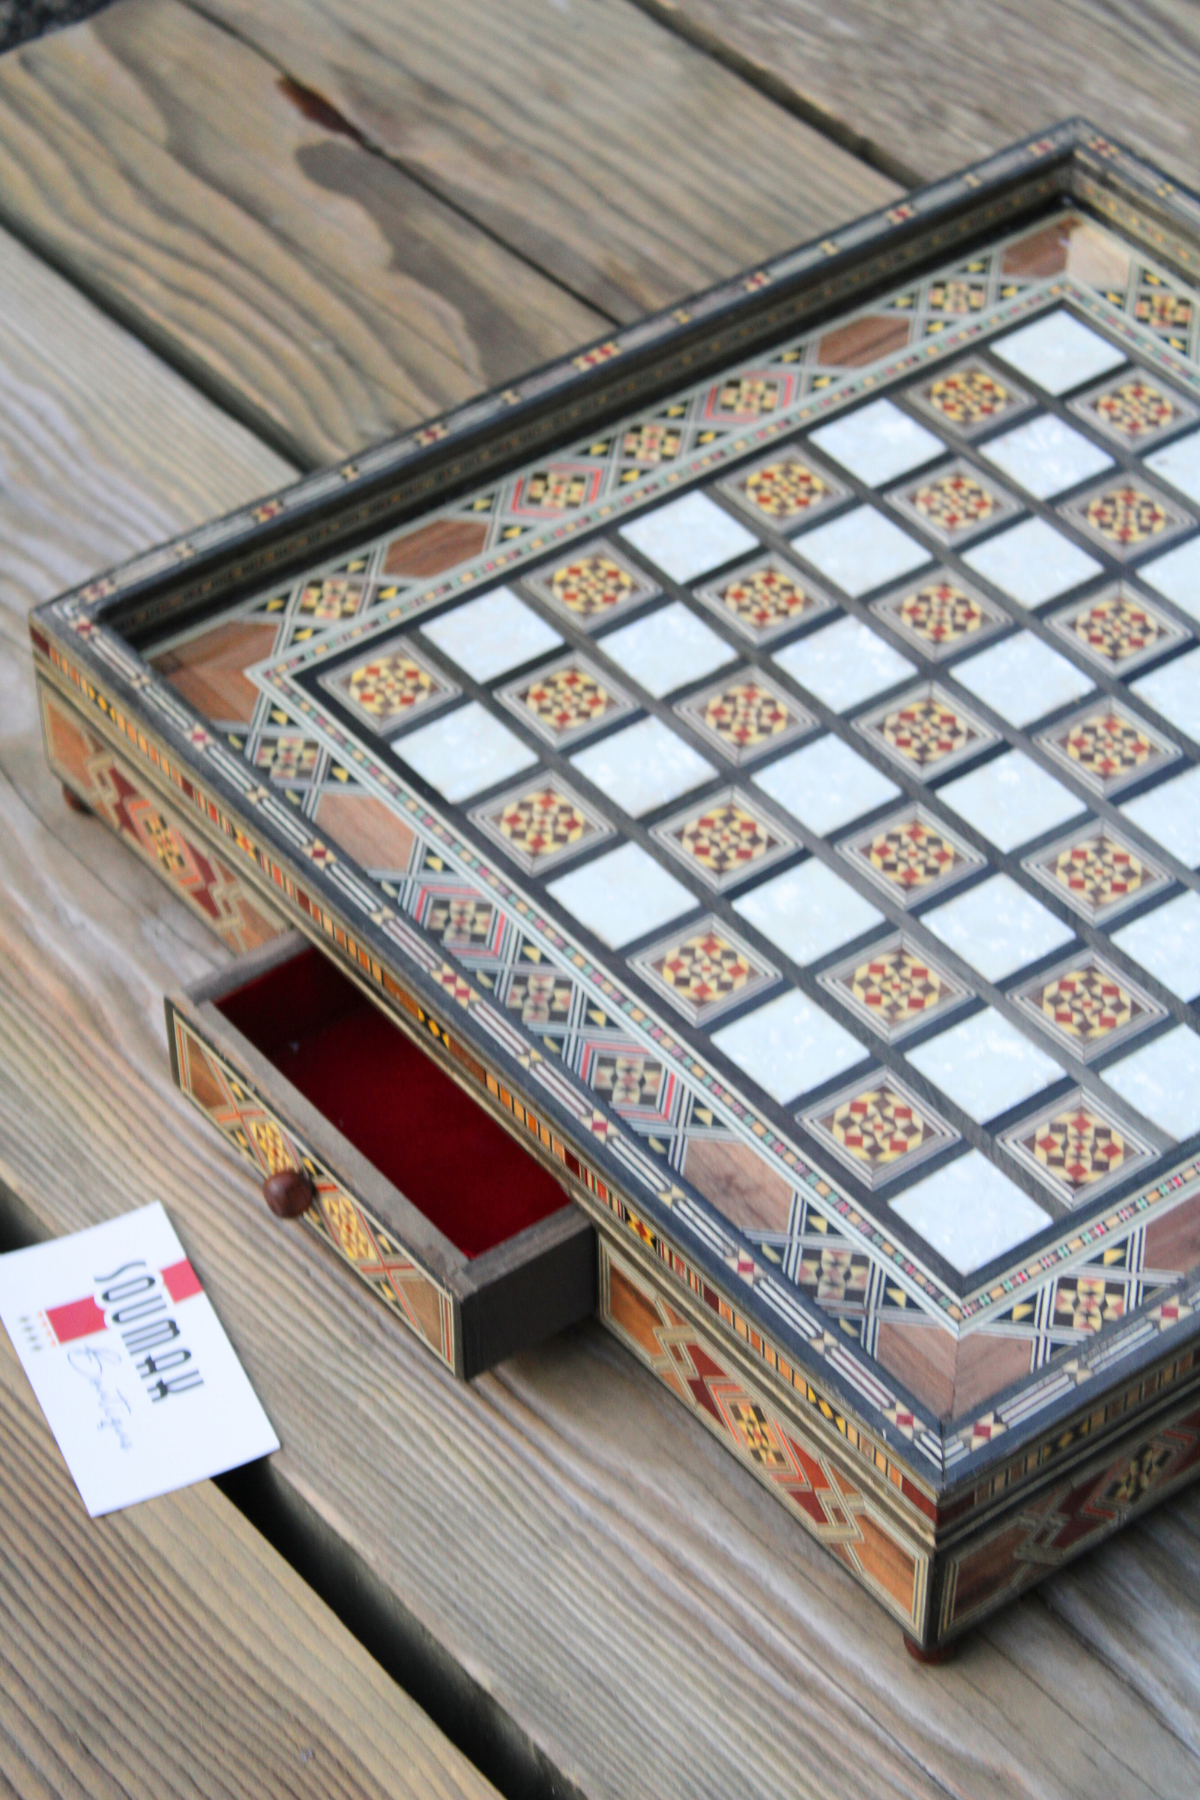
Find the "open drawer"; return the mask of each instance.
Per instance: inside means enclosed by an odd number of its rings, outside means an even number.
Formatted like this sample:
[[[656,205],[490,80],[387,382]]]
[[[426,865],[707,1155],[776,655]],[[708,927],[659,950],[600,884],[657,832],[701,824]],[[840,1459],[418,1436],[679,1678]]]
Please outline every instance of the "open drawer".
[[[255,1168],[273,1211],[303,1219],[457,1376],[468,1378],[588,1315],[597,1299],[594,1230],[557,1181],[432,1056],[382,1013],[338,967],[297,933],[289,933],[165,1002],[173,1072],[177,1084]]]

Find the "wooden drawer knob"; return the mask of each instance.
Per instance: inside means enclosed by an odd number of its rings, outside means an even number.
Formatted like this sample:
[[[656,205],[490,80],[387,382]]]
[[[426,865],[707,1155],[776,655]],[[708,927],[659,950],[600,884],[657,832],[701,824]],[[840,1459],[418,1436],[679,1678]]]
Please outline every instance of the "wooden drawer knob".
[[[262,1185],[263,1196],[269,1209],[279,1218],[294,1219],[306,1212],[313,1202],[314,1192],[310,1177],[301,1169],[281,1170],[265,1179]]]

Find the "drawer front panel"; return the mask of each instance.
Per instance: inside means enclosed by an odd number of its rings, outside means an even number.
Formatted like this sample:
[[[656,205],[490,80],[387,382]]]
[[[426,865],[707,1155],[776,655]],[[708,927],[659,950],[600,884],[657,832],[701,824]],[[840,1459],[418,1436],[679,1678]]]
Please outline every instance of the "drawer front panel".
[[[818,1542],[836,1556],[915,1637],[922,1636],[930,1569],[929,1553],[902,1534],[863,1491],[848,1459],[842,1464],[798,1429],[732,1367],[726,1353],[674,1307],[646,1277],[600,1237],[600,1316],[611,1331],[644,1362],[780,1501]]]
[[[147,787],[145,781],[96,734],[57,692],[39,679],[38,688],[47,759],[55,775],[140,857],[235,954],[243,954],[268,942],[286,928],[281,918]]]
[[[413,1261],[409,1254],[230,1064],[171,1007],[173,1071],[180,1088],[254,1169],[260,1179],[289,1168],[302,1168],[312,1179],[315,1198],[302,1221],[347,1264],[367,1287],[451,1370],[458,1373],[454,1300]]]

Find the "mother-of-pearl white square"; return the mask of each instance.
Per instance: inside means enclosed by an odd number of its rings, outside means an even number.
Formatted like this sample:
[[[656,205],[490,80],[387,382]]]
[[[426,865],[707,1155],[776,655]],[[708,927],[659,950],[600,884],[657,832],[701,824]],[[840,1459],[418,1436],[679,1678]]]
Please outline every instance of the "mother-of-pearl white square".
[[[929,461],[946,451],[943,441],[885,397],[869,403],[810,433],[810,441],[869,486],[881,485]]]
[[[1102,1079],[1130,1105],[1176,1139],[1185,1139],[1200,1131],[1200,1036],[1181,1024],[1103,1070]]]
[[[816,834],[824,835],[899,796],[900,789],[840,739],[829,735],[774,762],[752,777],[752,782],[786,811]]]
[[[1103,572],[1101,564],[1041,518],[1031,518],[1011,527],[964,553],[964,559],[975,571],[1025,606],[1036,607]]]
[[[1171,444],[1148,455],[1144,458],[1146,467],[1158,474],[1193,501],[1200,502],[1200,428]]]
[[[937,789],[940,798],[1000,849],[1006,852],[1047,832],[1086,810],[1085,803],[1018,749],[1012,750]]]
[[[931,554],[915,539],[870,505],[863,505],[792,539],[795,551],[845,592],[856,597],[894,580],[932,560]]]
[[[653,931],[699,904],[689,890],[637,844],[627,843],[546,884],[550,895],[601,940],[615,950]]]
[[[1200,619],[1200,535],[1139,566],[1138,576],[1194,618]]]
[[[1033,633],[1025,630],[955,665],[954,678],[1011,724],[1022,726],[1082,696],[1093,688],[1093,680],[1067,658],[1046,644]]]
[[[769,880],[734,901],[732,909],[800,965],[810,963],[881,923],[884,915],[818,858],[811,859]]]
[[[1113,942],[1171,992],[1187,1002],[1200,994],[1200,896],[1189,890],[1146,913],[1131,923],[1111,933]]]
[[[637,817],[675,799],[717,774],[715,768],[658,718],[647,718],[599,741],[569,758],[573,766],[629,815]]]
[[[998,874],[921,916],[923,925],[987,979],[995,982],[1072,940],[1075,932],[1005,874]]]
[[[908,1051],[908,1061],[979,1123],[996,1117],[1047,1087],[1064,1073],[1058,1064],[1003,1016],[990,1007]]]
[[[1098,377],[1126,362],[1126,356],[1102,336],[1084,325],[1067,311],[1059,309],[990,343],[992,353],[1053,395],[1059,395]]]
[[[1050,1216],[980,1152],[973,1149],[919,1182],[890,1204],[892,1210],[926,1241],[943,1259],[965,1276],[1039,1232],[1050,1222]]]
[[[449,801],[457,803],[534,765],[538,758],[519,738],[475,701],[401,737],[393,746],[394,753]]]
[[[776,1100],[783,1103],[820,1085],[865,1059],[865,1047],[815,1003],[794,988],[710,1035],[713,1043]]]
[[[700,678],[738,656],[731,646],[678,600],[596,640],[598,646],[634,681],[656,698]]]
[[[673,579],[683,583],[738,556],[760,548],[759,539],[704,494],[692,491],[619,527],[622,538]]]
[[[1122,805],[1120,811],[1181,862],[1191,869],[1200,866],[1200,767],[1194,767]]]
[[[1052,414],[1043,414],[980,446],[980,454],[1036,498],[1049,498],[1112,466],[1113,458],[1083,434]]]
[[[862,621],[848,617],[805,636],[776,653],[774,661],[799,683],[833,710],[841,712],[912,677],[916,667]]]
[[[1173,724],[1194,739],[1200,739],[1200,647],[1177,657],[1130,684],[1133,691]]]
[[[484,682],[562,646],[562,638],[511,590],[502,587],[421,624],[422,635],[477,681]]]

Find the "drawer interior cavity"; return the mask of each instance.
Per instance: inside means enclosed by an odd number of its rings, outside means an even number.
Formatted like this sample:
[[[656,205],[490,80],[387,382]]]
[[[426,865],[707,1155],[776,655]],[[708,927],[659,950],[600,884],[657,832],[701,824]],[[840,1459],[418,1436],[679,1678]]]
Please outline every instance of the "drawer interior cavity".
[[[569,1204],[560,1184],[423,1050],[377,1009],[342,972],[316,949],[311,946],[216,1000],[218,1009],[327,1119],[467,1257],[477,1257]]]

